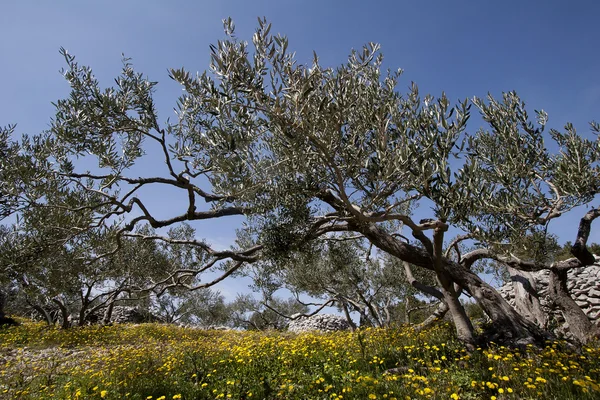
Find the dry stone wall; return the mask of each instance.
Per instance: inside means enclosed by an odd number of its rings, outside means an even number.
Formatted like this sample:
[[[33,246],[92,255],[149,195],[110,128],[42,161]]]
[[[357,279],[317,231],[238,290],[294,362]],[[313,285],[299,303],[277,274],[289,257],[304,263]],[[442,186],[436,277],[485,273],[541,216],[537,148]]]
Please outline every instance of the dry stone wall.
[[[597,264],[591,266],[569,270],[567,283],[571,296],[593,322],[600,322],[600,265],[598,265],[600,258],[596,257]],[[554,319],[554,325],[559,325],[564,324],[564,319],[561,314],[552,305],[548,296],[548,291],[549,271],[545,270],[532,273],[539,295],[540,303],[543,310],[549,315]],[[515,305],[515,293],[511,281],[499,289],[500,294],[513,306]],[[563,326],[563,329],[569,327]]]
[[[344,317],[332,314],[319,314],[309,317],[299,316],[296,314],[291,316],[299,318],[291,320],[288,326],[288,330],[295,333],[298,333],[310,331],[319,331],[324,332],[346,330],[350,329],[350,325]]]
[[[122,306],[114,306],[112,313],[110,323],[125,324],[135,324],[153,322],[164,322],[159,318],[148,311],[138,307]],[[88,324],[93,324],[100,323],[103,318],[104,309],[98,312],[87,316],[86,320]],[[71,325],[78,325],[78,318],[71,318]]]
[[[160,318],[145,310],[137,307],[115,306],[112,315],[111,322],[116,323],[134,323],[157,322],[162,322]]]

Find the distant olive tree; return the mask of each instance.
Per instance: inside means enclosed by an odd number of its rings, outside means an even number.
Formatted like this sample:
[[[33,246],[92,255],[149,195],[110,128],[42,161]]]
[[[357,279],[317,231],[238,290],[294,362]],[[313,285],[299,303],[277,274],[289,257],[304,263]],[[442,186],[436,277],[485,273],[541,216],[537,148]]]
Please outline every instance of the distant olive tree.
[[[22,314],[32,311],[49,324],[60,323],[63,328],[68,328],[74,320],[79,326],[91,322],[110,322],[113,308],[116,303],[131,303],[148,295],[140,292],[133,296],[131,292],[139,292],[139,288],[154,286],[154,281],[162,277],[164,271],[172,268],[172,263],[167,254],[161,251],[155,242],[134,238],[123,239],[120,251],[99,259],[92,263],[87,262],[94,255],[106,250],[105,243],[107,234],[96,231],[87,231],[87,235],[79,235],[79,241],[70,241],[69,246],[62,245],[51,232],[31,229],[28,233],[23,233],[23,227],[2,227],[0,234],[0,267],[5,273],[0,281],[3,287],[12,289],[13,295],[7,309]]]
[[[287,329],[289,322],[300,315],[312,315],[308,305],[303,303],[292,297],[285,299],[273,296],[267,299],[258,299],[249,294],[239,295],[230,305],[235,326],[249,330],[283,330]]]
[[[233,326],[234,322],[232,305],[226,303],[225,298],[220,292],[207,288],[191,291],[185,288],[179,287],[173,287],[165,291],[153,301],[152,309],[153,313],[166,323],[173,323],[197,326],[206,328],[218,326]]]
[[[346,317],[350,325],[354,324],[351,314],[358,314],[361,326],[370,326],[385,327],[407,320],[406,315],[411,312],[411,304],[399,316],[398,311],[400,303],[413,301],[415,307],[421,301],[415,301],[415,295],[419,294],[431,297],[431,293],[425,293],[412,286],[414,276],[410,267],[397,259],[375,252],[362,237],[343,235],[323,240],[322,246],[307,249],[293,257],[273,258],[255,263],[245,271],[254,279],[256,288],[260,291],[274,292],[283,288],[292,292],[297,299],[306,296],[319,301],[318,306],[328,305],[337,307]],[[421,280],[434,285],[434,274],[427,276],[420,276]],[[433,294],[438,296],[438,291],[431,288]]]
[[[207,240],[198,239],[185,223],[245,214],[243,210],[233,206],[231,195],[202,190],[201,185],[211,186],[212,172],[208,164],[199,170],[177,156],[169,139],[175,126],[167,124],[164,128],[159,125],[152,96],[155,84],[134,71],[128,59],[123,59],[123,70],[114,87],[103,89],[89,68],[80,66],[66,50],[60,49],[68,65],[63,74],[71,88],[70,97],[55,102],[56,114],[48,130],[37,135],[16,138],[15,125],[0,129],[0,220],[10,221],[12,232],[3,238],[10,250],[2,254],[2,284],[15,283],[31,292],[28,298],[41,314],[49,307],[38,304],[53,304],[60,309],[66,327],[67,303],[80,303],[80,322],[86,309],[113,302],[134,290],[145,295],[180,286],[189,288],[203,272],[220,272],[213,281],[199,283],[195,289],[213,286],[248,262],[255,261],[260,248],[214,250]],[[162,220],[155,218],[145,203],[143,192],[149,186],[165,187],[182,193],[189,203]],[[142,252],[137,253],[127,248],[133,242],[160,250],[154,242],[163,242],[163,248],[180,260],[162,260],[162,267],[141,274],[144,279],[132,279],[129,268],[136,262],[130,258],[150,256]],[[130,170],[145,156],[149,159],[156,157],[156,151],[162,159],[166,176],[130,174]],[[98,284],[111,286],[101,291],[102,297],[97,299]],[[65,295],[65,286],[71,287],[69,296]],[[155,265],[148,258],[145,266]],[[83,290],[83,298],[77,292]]]

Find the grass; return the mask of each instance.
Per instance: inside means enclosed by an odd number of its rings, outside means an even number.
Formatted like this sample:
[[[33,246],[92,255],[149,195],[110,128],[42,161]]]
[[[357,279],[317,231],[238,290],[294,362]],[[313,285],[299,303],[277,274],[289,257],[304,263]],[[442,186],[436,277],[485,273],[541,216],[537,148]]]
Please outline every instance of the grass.
[[[596,399],[600,397],[600,348],[593,346],[576,351],[570,350],[562,343],[551,343],[543,350],[532,348],[524,352],[493,346],[467,354],[454,337],[451,327],[443,324],[418,334],[408,327],[393,330],[369,329],[354,333],[342,332],[327,334],[312,333],[297,335],[273,332],[206,331],[154,324],[75,328],[65,331],[26,321],[22,326],[0,329],[0,398],[15,399],[246,399],[538,399]],[[389,368],[399,368],[399,374],[386,374]]]

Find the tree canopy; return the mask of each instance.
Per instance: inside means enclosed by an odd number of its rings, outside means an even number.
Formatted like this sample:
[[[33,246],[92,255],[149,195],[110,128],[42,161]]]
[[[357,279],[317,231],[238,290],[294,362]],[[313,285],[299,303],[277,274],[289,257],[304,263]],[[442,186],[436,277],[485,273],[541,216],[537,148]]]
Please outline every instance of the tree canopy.
[[[123,250],[124,238],[136,238],[195,248],[195,259],[173,264],[160,281],[161,287],[191,286],[189,279],[211,269],[221,271],[221,277],[195,287],[207,287],[239,271],[244,265],[267,260],[281,266],[307,254],[325,240],[348,235],[402,263],[434,273],[434,285],[413,281],[413,286],[438,297],[449,310],[461,339],[472,346],[476,340],[473,327],[458,297],[463,292],[473,297],[506,337],[527,342],[543,341],[543,328],[519,314],[473,268],[478,261],[493,260],[521,271],[551,270],[552,295],[580,340],[586,340],[593,327],[569,295],[565,282],[567,269],[589,266],[596,261],[586,246],[592,221],[600,214],[600,209],[593,208],[583,217],[568,259],[555,262],[535,257],[523,257],[528,237],[545,231],[547,225],[575,207],[592,202],[600,187],[598,142],[578,133],[570,123],[563,130],[547,129],[548,116],[542,109],[531,114],[515,91],[499,97],[464,99],[453,104],[444,92],[440,96],[422,95],[414,82],[405,94],[397,90],[403,71],[383,71],[383,56],[374,42],[352,52],[346,62],[334,68],[321,65],[317,53],[309,65],[298,63],[285,36],[271,33],[271,25],[261,18],[251,44],[236,37],[233,21],[224,20],[226,38],[212,46],[209,70],[195,75],[183,69],[172,69],[169,76],[185,89],[176,106],[177,120],[160,123],[153,100],[155,84],[134,69],[130,59],[123,59],[123,69],[113,87],[102,88],[89,67],[81,66],[65,49],[61,50],[67,64],[64,74],[72,90],[68,98],[56,101],[56,114],[48,131],[13,142],[9,127],[2,133],[2,212],[24,214],[36,225],[61,225],[63,247],[98,229],[106,235],[106,251],[89,253],[84,262],[92,263]],[[237,243],[226,250],[217,250],[193,236],[173,237],[162,233],[165,228],[236,215],[247,218]],[[152,216],[142,196],[147,186],[169,186],[188,202],[185,208],[163,219]],[[162,160],[163,175],[134,176],[129,172],[153,147]],[[473,109],[478,111],[486,125],[476,130],[466,128]],[[39,216],[33,210],[66,210],[67,219]],[[414,220],[414,209],[431,206],[429,218]],[[327,274],[314,263],[306,263],[312,273]],[[456,238],[446,238],[450,227],[462,231]],[[461,252],[462,243],[470,243],[471,251]],[[600,133],[600,125],[591,122],[592,132]],[[149,234],[140,231],[144,225],[155,230]],[[3,168],[18,161],[19,169]]]

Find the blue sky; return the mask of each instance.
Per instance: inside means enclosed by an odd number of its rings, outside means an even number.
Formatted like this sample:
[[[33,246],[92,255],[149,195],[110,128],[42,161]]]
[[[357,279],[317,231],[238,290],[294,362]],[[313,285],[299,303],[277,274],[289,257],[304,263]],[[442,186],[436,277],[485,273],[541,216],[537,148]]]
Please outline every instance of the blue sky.
[[[550,114],[549,126],[560,129],[567,121],[573,122],[580,132],[587,134],[589,120],[600,119],[600,54],[598,50],[600,3],[593,1],[332,1],[109,1],[3,1],[0,5],[0,50],[3,61],[0,65],[0,124],[17,123],[19,133],[33,134],[47,128],[54,109],[50,103],[68,94],[68,86],[58,72],[65,65],[57,50],[63,45],[80,63],[92,66],[97,77],[107,86],[119,72],[121,53],[132,58],[136,69],[158,82],[156,99],[162,121],[174,116],[172,109],[181,88],[167,77],[167,68],[184,67],[194,72],[206,70],[209,60],[209,45],[223,37],[221,20],[229,16],[235,20],[238,37],[250,40],[259,16],[264,16],[273,23],[273,30],[288,36],[300,62],[309,63],[315,49],[323,65],[332,66],[344,62],[351,49],[369,42],[380,42],[387,66],[406,70],[399,89],[407,88],[414,80],[423,92],[438,95],[444,90],[452,100],[516,90],[532,110],[542,108]],[[200,236],[210,237],[214,243],[225,245],[231,242],[238,220],[200,226]],[[562,241],[573,240],[582,211],[578,210],[551,226]],[[178,204],[163,193],[154,193],[154,206]],[[600,242],[600,234],[593,234],[591,240]],[[228,292],[238,285],[227,283]]]

